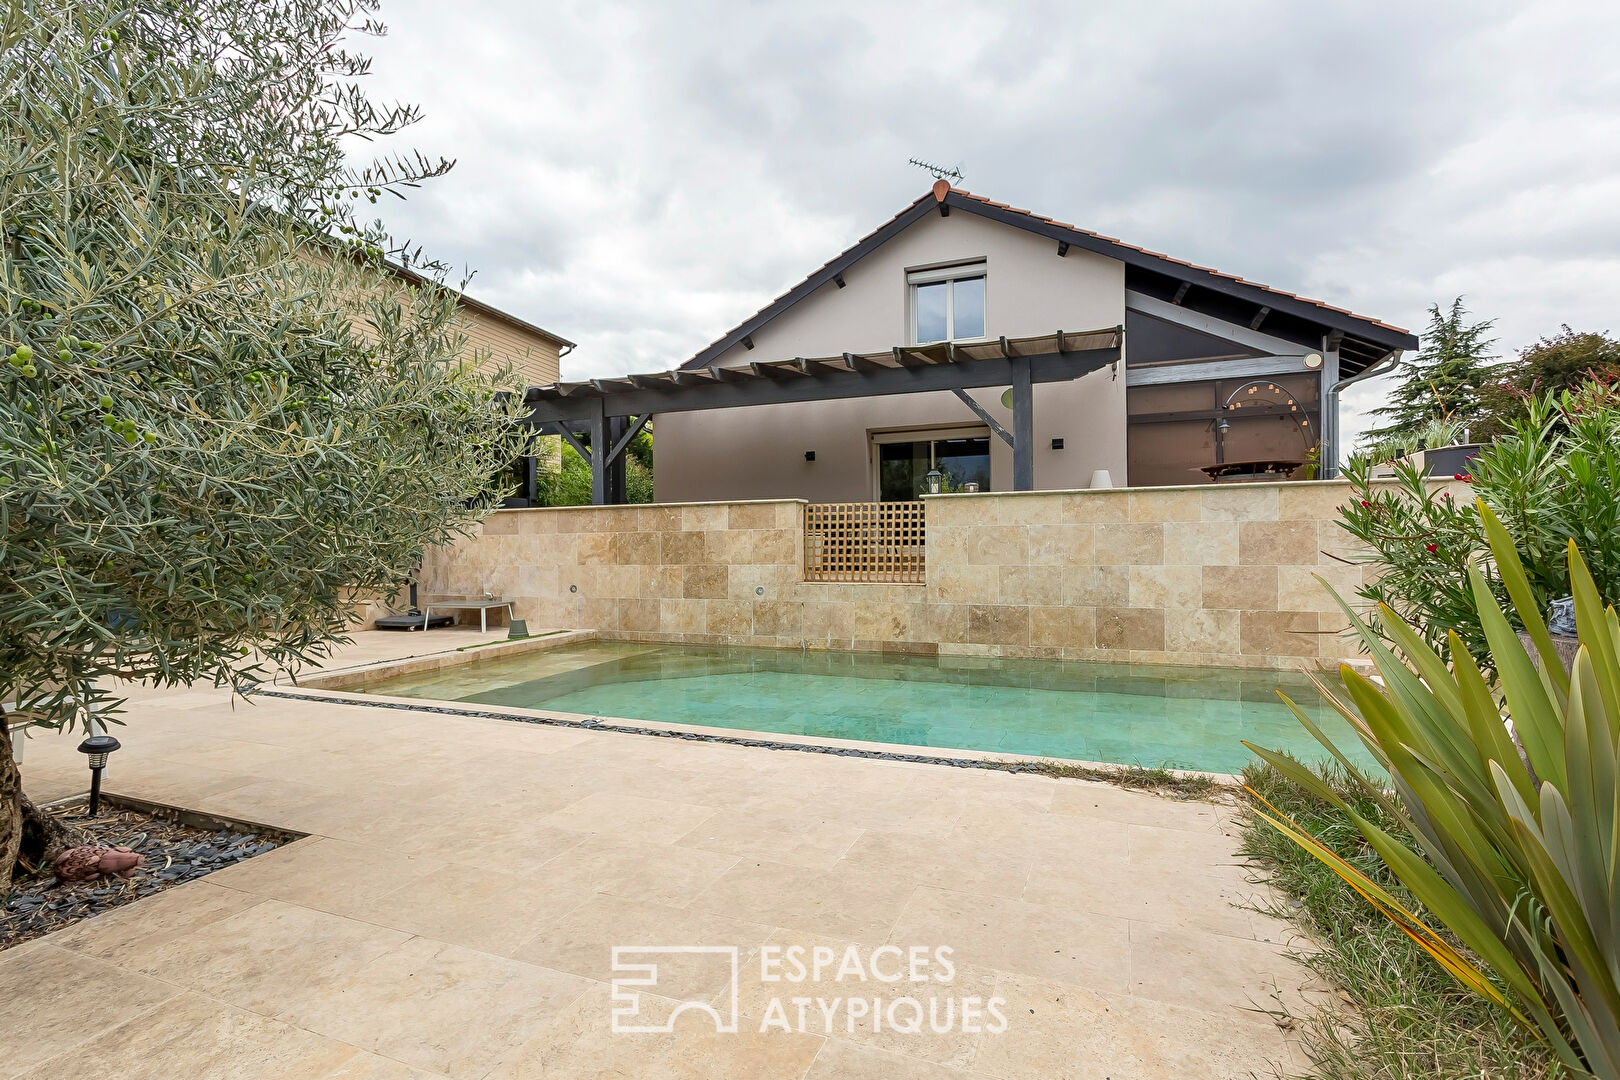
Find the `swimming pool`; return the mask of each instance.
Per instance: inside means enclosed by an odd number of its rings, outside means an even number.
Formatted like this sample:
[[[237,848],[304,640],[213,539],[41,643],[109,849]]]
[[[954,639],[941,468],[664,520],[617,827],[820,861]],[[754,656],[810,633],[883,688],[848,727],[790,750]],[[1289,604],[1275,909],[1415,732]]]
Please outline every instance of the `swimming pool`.
[[[599,642],[541,651],[365,684],[359,692],[764,732],[1233,773],[1252,759],[1240,740],[1290,752],[1308,762],[1328,757],[1275,695],[1282,688],[1362,763],[1370,763],[1340,717],[1322,704],[1307,678],[1299,673],[1113,664]]]

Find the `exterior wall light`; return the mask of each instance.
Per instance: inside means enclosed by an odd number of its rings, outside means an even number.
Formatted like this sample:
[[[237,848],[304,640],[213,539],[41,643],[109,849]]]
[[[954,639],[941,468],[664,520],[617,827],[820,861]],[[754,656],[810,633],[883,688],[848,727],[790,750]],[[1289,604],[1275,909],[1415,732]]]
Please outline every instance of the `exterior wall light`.
[[[1320,369],[1323,363],[1323,356],[1319,353],[1314,352],[1306,354],[1303,358],[1304,367],[1310,370],[1315,370]]]
[[[942,472],[936,468],[929,470],[924,477],[929,494],[938,495],[941,491],[943,476]]]
[[[96,817],[99,808],[102,774],[111,753],[119,749],[121,745],[117,739],[111,736],[102,734],[89,736],[78,747],[78,751],[87,755],[88,763],[92,775],[88,810],[90,817]]]

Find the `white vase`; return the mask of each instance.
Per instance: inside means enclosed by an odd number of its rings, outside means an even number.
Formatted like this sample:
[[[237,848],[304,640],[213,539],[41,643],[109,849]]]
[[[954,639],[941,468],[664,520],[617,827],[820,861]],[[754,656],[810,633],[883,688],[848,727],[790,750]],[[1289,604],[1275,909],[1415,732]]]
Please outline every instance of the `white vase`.
[[[1093,489],[1105,489],[1114,487],[1109,470],[1103,469],[1092,472],[1090,480],[1089,487]]]

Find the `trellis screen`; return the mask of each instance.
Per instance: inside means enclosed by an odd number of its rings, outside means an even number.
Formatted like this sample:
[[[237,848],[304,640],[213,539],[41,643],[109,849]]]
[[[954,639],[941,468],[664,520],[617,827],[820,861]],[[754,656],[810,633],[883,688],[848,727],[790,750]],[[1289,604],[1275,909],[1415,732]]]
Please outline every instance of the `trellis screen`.
[[[925,583],[925,515],[922,501],[808,504],[805,516],[805,581],[859,583]]]

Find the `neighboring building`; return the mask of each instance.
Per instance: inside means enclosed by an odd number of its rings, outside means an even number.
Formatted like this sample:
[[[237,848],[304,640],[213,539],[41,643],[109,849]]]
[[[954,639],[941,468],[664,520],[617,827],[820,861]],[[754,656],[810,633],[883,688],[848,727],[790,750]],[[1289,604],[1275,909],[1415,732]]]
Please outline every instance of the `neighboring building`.
[[[1417,340],[1401,328],[1152,252],[954,189],[943,183],[682,365],[682,371],[723,370],[797,358],[831,358],[944,341],[965,343],[1124,327],[1123,361],[1072,380],[1033,387],[1034,489],[1087,488],[1096,472],[1107,471],[1114,485],[1141,486],[1208,482],[1207,465],[1270,462],[1284,468],[1320,441],[1325,462],[1335,461],[1338,388],[1386,368]],[[948,390],[654,414],[657,431],[656,495],[659,502],[799,497],[818,502],[913,499],[931,467],[990,491],[1013,489],[1013,453],[994,427],[1011,428],[1012,414],[995,388],[969,391],[979,411]]]
[[[465,321],[469,347],[488,352],[493,363],[510,365],[525,387],[542,386],[557,382],[560,377],[560,359],[575,347],[575,343],[461,292],[457,292],[457,305]],[[390,262],[389,269],[406,281],[414,284],[426,280],[411,270]]]
[[[458,312],[465,325],[467,348],[486,353],[493,365],[509,365],[525,388],[555,384],[560,378],[560,359],[575,347],[575,343],[454,289]],[[515,486],[516,490],[502,502],[504,508],[521,508],[539,505],[539,471],[544,461],[554,461],[559,453],[558,438],[551,436],[537,436],[532,442],[532,452],[514,461],[502,480]],[[387,266],[396,276],[413,285],[427,280],[413,270],[390,262]]]

